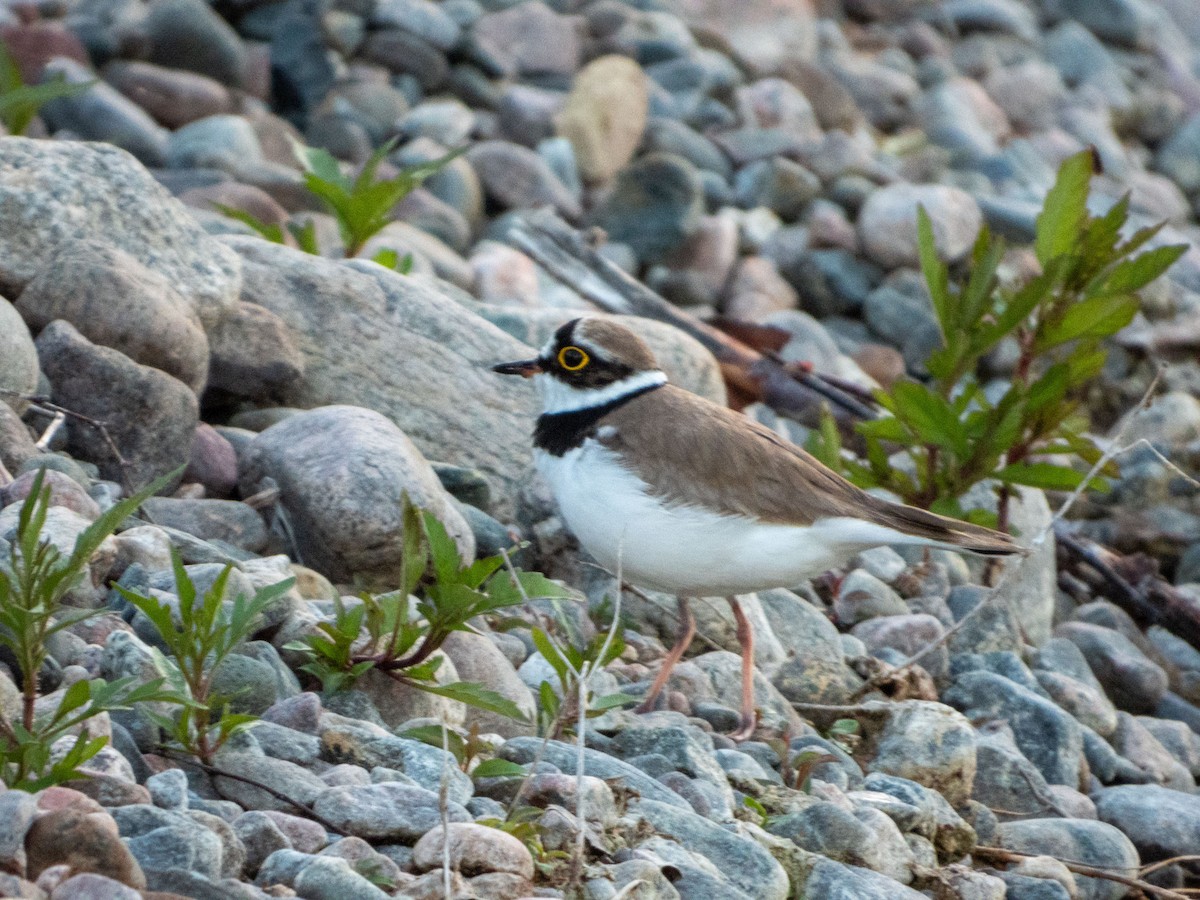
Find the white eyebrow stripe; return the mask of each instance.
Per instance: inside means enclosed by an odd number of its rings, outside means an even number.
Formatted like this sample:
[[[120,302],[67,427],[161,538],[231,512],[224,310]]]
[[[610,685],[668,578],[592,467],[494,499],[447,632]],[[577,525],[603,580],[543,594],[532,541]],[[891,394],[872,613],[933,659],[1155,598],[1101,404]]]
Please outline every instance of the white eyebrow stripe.
[[[666,384],[668,379],[662,370],[645,370],[600,388],[583,389],[574,387],[549,374],[540,374],[536,379],[543,396],[545,414],[553,414],[578,411],[604,405],[632,393]]]

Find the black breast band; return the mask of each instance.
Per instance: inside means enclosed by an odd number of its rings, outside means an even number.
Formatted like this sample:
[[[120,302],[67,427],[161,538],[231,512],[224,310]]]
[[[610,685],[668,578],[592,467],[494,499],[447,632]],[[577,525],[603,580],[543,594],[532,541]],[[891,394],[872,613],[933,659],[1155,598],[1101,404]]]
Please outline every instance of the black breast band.
[[[566,452],[579,446],[592,432],[597,422],[604,416],[639,396],[661,387],[664,381],[639,388],[606,403],[568,412],[541,415],[537,420],[534,435],[534,446],[554,456],[563,456]]]

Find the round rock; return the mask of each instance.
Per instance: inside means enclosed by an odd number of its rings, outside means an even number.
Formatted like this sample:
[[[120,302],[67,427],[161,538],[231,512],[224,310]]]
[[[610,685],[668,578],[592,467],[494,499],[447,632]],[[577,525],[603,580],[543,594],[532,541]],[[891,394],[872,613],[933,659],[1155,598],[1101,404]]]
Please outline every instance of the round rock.
[[[607,182],[632,159],[645,131],[649,107],[647,79],[640,65],[625,56],[609,55],[591,61],[577,74],[564,108],[557,119],[557,131],[569,140],[574,148],[580,172],[590,182]]]
[[[517,838],[497,829],[471,823],[451,823],[447,833],[439,826],[426,833],[414,846],[413,863],[421,872],[440,867],[443,860],[443,840],[448,841],[451,866],[457,871],[469,876],[489,872],[508,872],[532,879],[534,868],[530,852]]]
[[[615,180],[612,191],[593,215],[593,223],[607,231],[610,240],[629,244],[643,262],[659,262],[683,243],[698,227],[704,211],[703,189],[697,169],[684,158],[667,153],[651,153],[623,170]]]
[[[964,190],[944,185],[893,184],[876,190],[868,197],[859,214],[858,231],[866,253],[874,261],[887,268],[918,267],[917,212],[919,206],[923,206],[932,222],[936,250],[940,258],[952,263],[964,257],[973,245],[982,225],[982,214],[976,201]]]
[[[281,492],[281,503],[288,510],[302,557],[310,565],[334,579],[346,581],[357,575],[393,584],[402,580],[403,533],[402,498],[430,511],[440,519],[458,545],[463,560],[474,558],[474,543],[470,528],[453,506],[429,464],[402,431],[380,413],[358,407],[330,406],[298,414],[262,432],[249,447],[241,480],[244,494],[252,493],[265,477],[273,478]]]
[[[40,330],[57,318],[68,321],[93,343],[119,350],[133,361],[165,371],[199,393],[203,391],[208,375],[208,340],[197,315],[164,275],[143,266],[135,257],[113,246],[88,239],[62,247],[23,291],[16,306],[33,329]]]
[[[125,467],[115,458],[102,432],[80,420],[68,421],[68,450],[77,458],[93,461],[99,466],[102,478],[120,482],[126,479],[139,486],[184,465],[189,459],[193,434],[198,423],[198,401],[191,388],[164,372],[136,363],[118,351],[91,343],[67,322],[60,320],[51,323],[38,337],[37,346],[42,368],[53,384],[52,399],[61,406],[106,424],[107,433],[125,460]]]
[[[36,276],[59,247],[72,247],[101,235],[105,242],[129,253],[166,278],[208,327],[236,302],[240,285],[240,262],[234,253],[207,235],[178,200],[174,199],[132,156],[114,147],[91,143],[39,141],[13,137],[0,143],[0,290],[14,297]]]

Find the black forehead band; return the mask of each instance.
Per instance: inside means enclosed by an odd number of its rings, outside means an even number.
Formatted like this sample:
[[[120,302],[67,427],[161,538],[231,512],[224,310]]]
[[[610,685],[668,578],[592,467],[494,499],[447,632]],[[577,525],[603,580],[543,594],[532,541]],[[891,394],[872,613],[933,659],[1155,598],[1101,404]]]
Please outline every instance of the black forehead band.
[[[574,331],[577,325],[582,319],[576,318],[559,327],[555,333],[555,341],[558,346],[562,346],[570,343],[573,339]]]

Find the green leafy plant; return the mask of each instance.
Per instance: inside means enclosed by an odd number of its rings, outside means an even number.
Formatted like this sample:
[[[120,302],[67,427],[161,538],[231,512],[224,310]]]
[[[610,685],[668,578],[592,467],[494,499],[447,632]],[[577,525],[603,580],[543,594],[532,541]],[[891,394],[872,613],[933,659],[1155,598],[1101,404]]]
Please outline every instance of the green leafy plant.
[[[541,681],[536,697],[539,733],[557,739],[575,734],[573,723],[578,720],[579,673],[591,672],[604,667],[621,655],[626,644],[618,628],[609,641],[606,633],[596,634],[582,649],[571,643],[560,644],[552,640],[545,630],[534,627],[531,634],[534,645],[551,666],[559,683],[559,692],[547,681]],[[588,686],[585,694],[586,716],[590,718],[598,717],[611,709],[637,702],[637,698],[621,692],[595,697]]]
[[[498,758],[483,759],[473,766],[475,759],[495,753],[496,745],[480,736],[478,725],[473,722],[465,735],[444,725],[419,726],[405,730],[400,736],[445,749],[453,756],[463,772],[468,772],[477,778],[512,776],[525,776],[529,767]]]
[[[1136,292],[1163,274],[1187,249],[1183,244],[1144,249],[1163,226],[1145,227],[1122,239],[1129,212],[1128,195],[1099,217],[1088,214],[1087,196],[1095,161],[1090,150],[1066,159],[1036,221],[1035,251],[1042,272],[1020,284],[1003,284],[997,274],[1006,247],[984,227],[975,245],[965,281],[953,284],[948,267],[936,255],[932,224],[924,209],[918,211],[919,258],[944,344],[927,359],[928,383],[905,379],[875,395],[885,415],[856,425],[865,442],[865,461],[845,457],[836,427],[828,415],[809,445],[814,454],[863,487],[883,487],[899,495],[906,503],[1006,529],[1009,495],[1014,484],[1072,491],[1087,477],[1076,467],[1051,458],[1061,455],[1093,466],[1103,454],[1086,432],[1088,422],[1080,406],[1084,389],[1101,371],[1107,355],[1102,342],[1130,323],[1138,308]],[[1008,337],[1015,340],[1019,356],[1008,386],[998,398],[985,393],[978,373],[982,358]],[[976,484],[991,479],[999,483],[998,515],[961,508],[962,497]],[[911,466],[894,466],[887,448],[899,448],[910,458]],[[1091,485],[1100,488],[1116,468],[1109,464]]]
[[[362,594],[359,604],[351,606],[335,599],[333,620],[319,624],[318,632],[285,647],[306,657],[300,668],[319,680],[327,691],[343,689],[373,669],[425,691],[517,719],[526,718],[514,702],[472,681],[439,685],[436,677],[443,658],[434,655],[454,631],[472,631],[469,620],[515,606],[531,598],[567,597],[565,590],[538,573],[502,570],[506,562],[501,554],[462,565],[457,546],[436,515],[418,509],[404,499],[402,584],[396,591],[379,595]],[[407,598],[414,593],[420,594],[414,615]]]
[[[493,818],[482,818],[477,820],[477,824],[497,829],[517,838],[530,851],[535,867],[543,878],[553,881],[560,879],[561,869],[570,859],[570,854],[564,850],[547,850],[544,845],[538,820],[545,811],[541,808],[529,806],[520,806],[513,810],[505,819]]]
[[[226,566],[201,596],[175,550],[171,550],[178,605],[117,586],[122,595],[148,619],[168,649],[170,656],[152,647],[159,669],[166,673],[169,700],[178,705],[178,712],[171,716],[143,707],[143,713],[167,733],[169,744],[195,756],[207,766],[229,738],[251,726],[258,717],[230,711],[231,698],[213,690],[217,668],[261,625],[261,613],[293,584],[291,579],[258,590],[252,598],[240,594],[228,601],[225,597],[232,566]]]
[[[0,642],[14,658],[22,696],[20,715],[12,720],[0,714],[0,777],[8,787],[34,791],[81,776],[80,768],[106,745],[106,738],[89,735],[87,720],[103,712],[129,707],[144,700],[161,699],[161,680],[136,686],[133,679],[78,681],[65,688],[52,710],[38,710],[38,675],[48,658],[47,641],[55,634],[102,612],[65,606],[64,600],[85,578],[91,559],[104,540],[146,499],[171,480],[169,475],[109,509],[79,535],[69,556],[42,537],[50,506],[50,489],[44,486],[44,471],[37,474],[19,512],[16,536],[6,561],[0,561]],[[74,742],[68,747],[54,745],[73,734]]]
[[[11,135],[23,135],[43,105],[51,101],[78,95],[87,91],[95,84],[95,80],[82,83],[70,83],[60,74],[41,84],[29,85],[24,83],[18,66],[7,46],[0,42],[0,121]]]
[[[466,147],[455,150],[437,159],[403,168],[398,174],[389,178],[376,177],[379,167],[397,145],[395,139],[379,146],[355,176],[344,174],[339,161],[326,150],[295,144],[295,152],[304,169],[303,180],[308,192],[320,199],[337,221],[346,258],[358,256],[368,241],[391,221],[391,210],[415,188],[465,151]],[[249,226],[263,238],[276,243],[285,243],[285,230],[283,226],[263,221],[248,211],[224,205],[216,205],[220,212]],[[319,255],[314,223],[309,220],[302,224],[288,223],[286,228],[301,249],[309,254]],[[372,257],[373,261],[406,275],[412,268],[412,255],[385,248]]]
[[[765,828],[770,822],[772,817],[766,807],[756,798],[745,794],[742,798],[742,804],[745,809],[754,815],[755,822],[753,823]]]
[[[824,752],[818,749],[804,749],[785,759],[787,763],[784,767],[783,778],[786,785],[806,793],[810,791],[812,774],[819,765],[838,762],[838,757],[832,754]]]
[[[833,722],[826,733],[826,737],[839,745],[849,753],[853,752],[861,740],[860,723],[854,718],[840,718]]]

